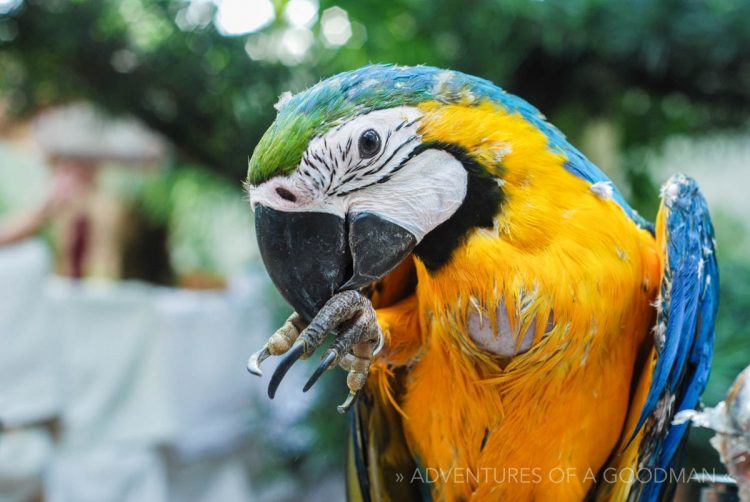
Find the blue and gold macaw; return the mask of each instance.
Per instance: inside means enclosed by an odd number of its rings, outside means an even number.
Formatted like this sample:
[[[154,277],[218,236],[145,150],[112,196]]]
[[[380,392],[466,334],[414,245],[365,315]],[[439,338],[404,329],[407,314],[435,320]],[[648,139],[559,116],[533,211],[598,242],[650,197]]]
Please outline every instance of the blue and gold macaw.
[[[635,213],[612,183],[530,104],[477,77],[434,68],[373,65],[329,78],[298,94],[281,97],[276,120],[253,151],[247,181],[261,254],[275,284],[296,312],[248,362],[253,373],[269,355],[284,355],[268,386],[271,398],[294,360],[311,355],[332,332],[334,337],[305,390],[327,369],[339,364],[348,371],[349,396],[339,411],[346,411],[355,399],[349,447],[348,488],[350,500],[656,500],[671,493],[663,474],[677,463],[688,425],[670,425],[675,411],[694,408],[707,381],[712,352],[718,281],[713,232],[706,204],[694,181],[678,174],[665,183],[655,228]]]

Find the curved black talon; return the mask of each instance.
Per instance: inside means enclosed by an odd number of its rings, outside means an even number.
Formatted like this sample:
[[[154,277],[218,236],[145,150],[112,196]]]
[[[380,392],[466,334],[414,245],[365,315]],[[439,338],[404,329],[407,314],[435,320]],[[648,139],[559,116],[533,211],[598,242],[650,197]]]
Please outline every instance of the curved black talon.
[[[270,399],[274,398],[279,385],[286,374],[291,367],[305,352],[305,343],[295,343],[291,349],[281,361],[275,370],[271,378],[268,388],[268,395]]]
[[[322,361],[315,371],[311,376],[303,388],[303,392],[307,392],[316,382],[325,371],[330,368],[331,365],[338,355],[336,351],[332,350],[328,350],[326,354]]]

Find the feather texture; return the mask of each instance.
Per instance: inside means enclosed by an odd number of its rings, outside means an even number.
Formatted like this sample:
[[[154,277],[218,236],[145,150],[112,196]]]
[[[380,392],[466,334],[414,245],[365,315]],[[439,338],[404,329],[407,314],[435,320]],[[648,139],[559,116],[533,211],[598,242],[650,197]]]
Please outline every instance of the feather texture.
[[[591,190],[591,183],[566,169],[567,157],[549,146],[549,137],[518,113],[510,113],[489,103],[470,108],[425,102],[422,135],[429,139],[460,146],[490,171],[502,175],[505,198],[494,228],[473,230],[440,271],[431,272],[415,258],[417,281],[414,298],[377,311],[388,340],[378,369],[382,379],[390,379],[388,370],[403,368],[394,398],[403,415],[402,425],[409,450],[427,474],[443,474],[427,486],[435,500],[520,500],[553,497],[564,500],[580,500],[594,488],[598,473],[619,444],[630,405],[632,379],[639,351],[648,342],[656,314],[650,304],[657,295],[661,262],[655,240],[648,230],[639,226],[615,199],[603,198]],[[468,336],[469,313],[480,311],[496,329],[508,323],[512,333],[524,334],[533,324],[534,338],[530,349],[509,359],[482,349]],[[501,163],[495,163],[497,144],[504,147]],[[497,319],[497,311],[508,312],[507,319]]]
[[[705,203],[693,181],[679,175],[666,184],[656,229],[629,206],[617,187],[530,104],[477,77],[434,68],[373,65],[327,79],[305,91],[282,100],[276,121],[263,137],[250,160],[248,183],[254,186],[296,171],[310,143],[366,113],[398,107],[418,108],[421,117],[408,125],[418,127],[419,149],[440,149],[460,162],[468,174],[466,197],[455,214],[427,234],[410,259],[376,286],[372,299],[386,340],[352,421],[348,477],[352,500],[541,500],[578,501],[588,497],[604,500],[655,500],[669,493],[664,484],[605,480],[603,471],[672,467],[686,435],[686,426],[671,426],[674,411],[695,407],[710,370],[718,280],[711,225]],[[482,325],[482,338],[472,337],[472,325]],[[381,188],[386,199],[388,177]],[[500,345],[514,349],[486,350]]]
[[[631,413],[638,421],[628,429],[627,445],[624,451],[613,459],[613,465],[634,472],[639,471],[669,473],[670,468],[679,465],[676,456],[687,435],[688,423],[671,425],[675,413],[697,407],[708,378],[713,350],[714,323],[718,305],[718,267],[715,254],[714,234],[707,206],[694,180],[681,175],[675,175],[662,188],[662,203],[657,221],[657,241],[663,257],[662,274],[659,296],[656,300],[657,318],[653,330],[654,342],[642,371],[641,388],[633,403]],[[656,476],[640,476],[650,482],[638,483],[638,477],[618,477],[619,486],[602,491],[619,493],[620,497],[647,501],[658,500],[670,493],[668,484],[655,482]]]

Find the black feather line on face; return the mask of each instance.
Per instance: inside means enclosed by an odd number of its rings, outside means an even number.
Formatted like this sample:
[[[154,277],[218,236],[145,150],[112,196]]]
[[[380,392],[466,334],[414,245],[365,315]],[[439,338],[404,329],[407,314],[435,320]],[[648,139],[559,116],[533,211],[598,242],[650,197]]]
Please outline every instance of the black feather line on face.
[[[467,172],[467,192],[463,202],[457,211],[447,220],[428,233],[414,250],[414,254],[420,258],[430,272],[436,272],[450,261],[455,250],[463,244],[472,230],[479,228],[494,228],[494,219],[499,213],[506,196],[495,178],[461,147],[453,144],[437,142],[429,142],[422,145],[415,150],[439,149],[448,152],[461,162]]]
[[[371,182],[353,189],[341,192],[338,191],[341,186],[355,179],[366,176],[369,176],[385,169],[394,157],[406,146],[418,140],[419,136],[411,136],[396,147],[385,162],[369,171],[362,173],[356,170],[352,170],[352,174],[342,179],[336,187],[330,194],[342,197],[382,182],[383,178],[390,178],[391,175],[400,169],[416,154],[415,151],[420,148],[418,147],[407,155],[405,159],[396,167],[379,178]]]

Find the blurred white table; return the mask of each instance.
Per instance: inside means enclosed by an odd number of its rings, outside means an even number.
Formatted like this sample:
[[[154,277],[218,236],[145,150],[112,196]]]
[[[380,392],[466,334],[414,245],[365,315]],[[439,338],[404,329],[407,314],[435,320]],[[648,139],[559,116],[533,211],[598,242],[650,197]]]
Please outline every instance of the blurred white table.
[[[57,415],[60,408],[60,394],[58,386],[58,360],[57,339],[49,328],[52,321],[48,316],[44,299],[44,292],[50,271],[50,255],[43,241],[32,239],[18,244],[0,247],[0,348],[0,419],[6,426],[13,427],[41,421]]]
[[[16,456],[25,448],[36,455],[26,475],[44,475],[46,497],[53,502],[157,502],[183,499],[188,490],[183,484],[203,487],[195,501],[223,500],[227,502],[252,500],[245,468],[233,451],[247,438],[262,387],[245,373],[246,359],[271,334],[271,321],[265,308],[264,293],[268,287],[263,273],[236,279],[225,292],[206,292],[157,287],[141,283],[48,278],[49,258],[42,244],[34,241],[0,250],[0,372],[0,421],[20,427],[54,416],[60,417],[61,434],[55,448],[42,449],[38,434],[12,444]],[[26,479],[3,463],[3,442],[0,438],[0,500],[10,500],[10,481]]]

